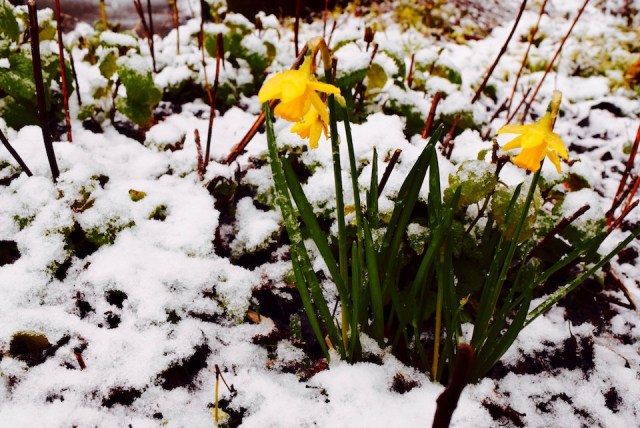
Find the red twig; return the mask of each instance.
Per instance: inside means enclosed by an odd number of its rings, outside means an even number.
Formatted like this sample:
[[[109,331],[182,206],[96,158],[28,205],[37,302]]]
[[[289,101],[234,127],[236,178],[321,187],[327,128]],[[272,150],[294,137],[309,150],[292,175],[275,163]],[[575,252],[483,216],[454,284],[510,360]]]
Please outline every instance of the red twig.
[[[59,62],[61,78],[61,86],[63,97],[63,102],[65,113],[65,121],[68,141],[72,143],[72,132],[68,100],[68,90],[65,70],[64,47],[62,37],[62,28],[61,30],[62,19],[59,0],[55,0],[55,8],[56,22],[57,38],[59,50]]]
[[[300,17],[301,9],[301,0],[296,0],[295,12],[294,33],[294,40],[295,56],[297,57],[299,54],[298,40],[299,26]]]
[[[454,118],[452,124],[450,128],[442,143],[442,147],[441,151],[449,159],[451,154],[452,148],[450,145],[452,146],[451,142],[457,126],[460,120],[460,115],[461,114],[457,113]]]
[[[39,28],[37,16],[37,12],[34,0],[28,0],[27,4],[29,15],[29,27],[31,42],[31,47],[34,77],[38,108],[38,115],[41,128],[47,156],[52,174],[53,181],[56,182],[59,175],[59,171],[53,146],[52,136],[49,128],[48,117],[46,107],[42,69],[39,45]]]
[[[6,137],[0,129],[0,140],[5,147],[27,175],[28,176],[33,176],[30,170],[20,156],[11,145]]]
[[[437,406],[432,426],[434,428],[445,428],[449,427],[452,416],[456,408],[461,394],[468,382],[469,373],[475,357],[475,353],[472,347],[466,343],[461,343],[458,348],[454,367],[449,384],[437,399]]]
[[[540,9],[539,15],[536,24],[531,31],[529,39],[529,42],[524,55],[521,66],[516,76],[512,91],[507,107],[507,117],[509,114],[515,94],[519,80],[519,79],[527,61],[529,52],[534,40],[535,36],[537,33],[541,19],[543,15],[547,0],[544,0]]]
[[[534,91],[531,97],[525,106],[525,110],[521,120],[522,123],[526,118],[530,108],[542,85],[545,79],[559,55],[565,43],[586,7],[589,1],[590,0],[585,0],[582,6],[579,10],[577,15],[571,25],[568,31],[561,41],[560,45],[551,60],[548,64],[540,81]]]
[[[207,136],[204,166],[205,170],[209,163],[213,124],[217,100],[217,95],[219,84],[220,65],[223,57],[224,48],[223,45],[223,36],[221,32],[216,35],[216,69],[214,79],[213,93],[209,90],[209,86],[207,81],[207,87],[210,104],[210,111]],[[206,68],[205,70],[205,76],[206,74]]]
[[[73,56],[72,49],[70,49],[69,54],[69,59],[72,73],[75,85],[75,91],[79,106],[82,106],[82,102],[80,92],[75,65]]]
[[[200,180],[203,180],[205,173],[205,164],[203,158],[202,148],[200,138],[199,132],[196,128],[194,131],[194,139],[196,147],[197,153],[197,169],[198,175]]]
[[[528,96],[532,90],[531,86],[530,88],[527,89],[523,95],[523,97],[518,105],[511,114],[507,117],[506,124],[510,123],[517,114],[520,109],[524,103],[525,103]]]
[[[437,92],[434,97],[431,104],[430,110],[428,115],[421,135],[423,139],[426,139],[432,125],[434,119],[437,106],[440,100],[442,99],[443,95],[441,92]]]
[[[255,135],[260,127],[264,123],[265,117],[264,109],[254,123],[239,143],[234,146],[224,162],[225,164],[229,164],[235,160],[246,147]],[[292,65],[290,69],[297,69],[301,64],[308,49],[308,45],[306,43],[301,50],[298,56]],[[270,102],[270,107],[273,108],[277,102],[275,100]]]
[[[628,159],[617,190],[614,199],[614,203],[619,198],[622,191],[626,183],[628,177],[634,164],[635,158],[637,154],[640,143],[640,126],[639,124],[635,139]]]
[[[332,26],[327,43],[327,47],[331,45],[332,38],[337,25],[337,20],[334,19]]]
[[[147,24],[145,17],[143,8],[140,0],[133,0],[134,6],[142,24],[143,30],[147,39],[152,60],[153,73],[157,72],[156,65],[155,55],[154,50],[154,43],[153,36],[152,32]],[[150,0],[146,0],[149,8],[149,17],[151,17]]]
[[[415,59],[415,53],[413,53],[411,57],[410,65],[407,77],[407,88],[410,89],[412,85],[413,77],[413,71]]]
[[[326,28],[327,20],[329,12],[328,10],[329,6],[329,0],[325,0],[325,7],[323,13],[323,38],[327,37],[326,36]]]
[[[391,158],[384,172],[378,185],[378,197],[381,195],[384,188],[385,187],[390,175],[398,161],[399,157],[402,152],[402,149],[396,149]]]
[[[523,0],[517,16],[511,31],[493,63],[487,71],[484,79],[480,86],[477,90],[471,102],[472,104],[476,102],[480,96],[482,92],[499,61],[502,55],[506,52],[507,46],[511,39],[514,33],[527,4],[527,0]]]
[[[630,212],[639,204],[640,200],[636,200],[630,205],[625,207],[619,217],[612,223],[607,227],[607,232],[610,232],[618,227]]]

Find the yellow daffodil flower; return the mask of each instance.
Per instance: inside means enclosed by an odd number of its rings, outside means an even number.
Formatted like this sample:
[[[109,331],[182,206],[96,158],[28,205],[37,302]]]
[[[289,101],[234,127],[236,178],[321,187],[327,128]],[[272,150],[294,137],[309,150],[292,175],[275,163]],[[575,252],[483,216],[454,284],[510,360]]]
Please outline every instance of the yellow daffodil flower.
[[[540,168],[541,162],[546,155],[555,166],[558,172],[561,172],[559,156],[566,160],[569,156],[560,136],[552,131],[552,115],[548,111],[540,120],[532,124],[524,125],[506,125],[499,130],[496,134],[521,134],[509,142],[501,148],[505,151],[521,147],[522,151],[511,160],[514,164],[524,169],[535,172]]]
[[[317,81],[311,70],[312,64],[310,55],[305,60],[298,70],[289,70],[276,74],[266,81],[260,90],[258,96],[260,103],[276,99],[281,100],[274,110],[274,114],[292,122],[300,122],[309,111],[312,105],[320,115],[325,124],[329,121],[327,108],[316,91],[332,94],[339,94],[340,90],[336,86]]]
[[[312,106],[302,120],[294,125],[291,129],[291,133],[297,133],[302,138],[309,138],[310,149],[314,149],[318,147],[318,142],[321,134],[323,131],[326,139],[328,134],[327,121],[322,115],[317,112],[313,106]]]

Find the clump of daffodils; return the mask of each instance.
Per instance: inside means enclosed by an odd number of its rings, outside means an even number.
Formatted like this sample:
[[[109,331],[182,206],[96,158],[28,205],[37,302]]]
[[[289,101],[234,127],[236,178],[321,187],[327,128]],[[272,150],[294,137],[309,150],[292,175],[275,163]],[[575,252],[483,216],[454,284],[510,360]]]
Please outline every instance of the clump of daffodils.
[[[329,115],[327,105],[321,98],[318,92],[340,96],[339,88],[331,84],[318,81],[315,77],[315,55],[318,50],[323,48],[323,44],[313,40],[310,44],[312,53],[305,60],[298,70],[289,70],[276,74],[266,81],[260,90],[258,96],[260,103],[264,103],[273,100],[280,100],[279,104],[274,108],[274,114],[292,122],[296,122],[291,129],[291,133],[296,133],[302,138],[308,138],[311,149],[317,148],[319,139],[322,133],[327,137],[328,131]],[[322,52],[324,60],[329,57]]]
[[[553,128],[562,97],[561,91],[555,91],[546,114],[538,121],[534,123],[525,125],[506,125],[497,131],[497,134],[521,134],[503,146],[502,150],[506,151],[518,148],[523,149],[511,160],[514,164],[524,169],[534,172],[538,171],[544,158],[547,157],[554,165],[559,174],[561,170],[559,157],[566,160],[568,156],[567,150],[558,134],[553,132]]]

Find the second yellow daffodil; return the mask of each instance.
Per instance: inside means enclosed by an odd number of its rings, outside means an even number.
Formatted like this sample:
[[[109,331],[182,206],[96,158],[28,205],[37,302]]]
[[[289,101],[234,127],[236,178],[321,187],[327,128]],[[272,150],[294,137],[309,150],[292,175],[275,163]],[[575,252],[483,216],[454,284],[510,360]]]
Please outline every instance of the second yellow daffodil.
[[[525,125],[505,125],[495,134],[521,134],[509,142],[502,147],[504,151],[521,148],[520,153],[515,156],[512,160],[514,164],[524,169],[534,172],[538,171],[541,165],[542,160],[546,157],[553,163],[559,174],[561,170],[559,157],[566,160],[568,156],[567,150],[559,135],[552,131],[561,98],[561,93],[554,93],[554,97],[550,106],[550,109],[541,119],[534,123]]]

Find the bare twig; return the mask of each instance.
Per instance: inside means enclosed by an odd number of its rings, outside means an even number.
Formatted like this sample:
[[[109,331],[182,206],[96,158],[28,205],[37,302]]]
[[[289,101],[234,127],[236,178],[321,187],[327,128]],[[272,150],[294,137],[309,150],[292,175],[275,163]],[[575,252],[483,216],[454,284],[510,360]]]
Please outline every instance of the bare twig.
[[[635,200],[633,203],[628,206],[625,207],[619,217],[612,223],[606,228],[607,232],[609,232],[615,229],[622,224],[623,221],[630,212],[639,204],[640,200]]]
[[[523,122],[526,118],[530,108],[542,85],[545,79],[559,55],[565,43],[586,7],[589,1],[590,0],[586,0],[583,4],[571,25],[568,31],[563,38],[557,50],[551,60],[548,64],[540,81],[533,92],[530,99],[526,104],[523,116],[522,117],[521,122]]]
[[[299,28],[299,24],[301,11],[301,0],[296,0],[295,7],[295,11],[294,34],[294,46],[295,54],[296,58],[299,54],[298,39]]]
[[[454,118],[451,126],[447,134],[443,140],[442,145],[441,152],[446,155],[448,154],[448,158],[451,156],[448,150],[454,134],[461,117],[459,113],[457,113]]]
[[[518,105],[511,114],[507,117],[506,124],[510,123],[517,114],[520,109],[525,103],[528,96],[532,90],[531,86],[530,88],[527,89],[523,95],[523,97]]]
[[[396,149],[391,158],[384,172],[378,185],[378,198],[382,193],[390,175],[398,161],[399,157],[402,152],[402,149]]]
[[[75,91],[79,106],[82,106],[82,102],[80,92],[75,65],[74,59],[73,56],[72,48],[70,48],[69,53],[69,59],[72,73],[75,85]]]
[[[11,145],[6,137],[0,129],[0,140],[5,147],[27,175],[28,176],[33,176],[30,170],[20,156]]]
[[[411,89],[413,78],[413,71],[415,59],[415,54],[414,52],[411,56],[410,66],[408,71],[407,78],[407,89]]]
[[[431,128],[434,119],[437,106],[439,102],[443,96],[442,92],[438,91],[435,95],[432,101],[429,113],[426,120],[425,125],[423,129],[421,137],[425,140]]]
[[[140,0],[133,0],[134,6],[142,24],[143,30],[147,39],[152,60],[153,73],[157,72],[156,65],[155,55],[154,50],[154,45],[153,34],[150,28],[147,24],[143,8]],[[149,17],[151,17],[150,0],[147,0],[147,4],[149,8]]]
[[[31,42],[31,47],[34,77],[38,108],[38,115],[41,128],[47,156],[52,174],[53,181],[56,182],[59,175],[59,171],[54,150],[52,137],[49,126],[45,100],[45,92],[42,73],[42,69],[39,45],[39,30],[35,0],[28,0],[27,4],[29,15],[29,27]]]
[[[455,363],[449,384],[437,399],[437,406],[432,426],[434,428],[445,428],[449,427],[452,416],[457,406],[461,394],[468,382],[469,373],[475,357],[475,353],[472,347],[462,342],[458,347]]]
[[[179,11],[177,5],[177,0],[168,0],[171,10],[171,16],[176,32],[176,54],[180,56],[180,45],[179,22]]]
[[[617,287],[621,290],[628,301],[629,302],[628,309],[636,310],[637,307],[633,298],[631,294],[626,286],[618,274],[613,268],[609,262],[603,266],[603,270],[613,281]]]
[[[586,204],[579,209],[571,215],[566,217],[562,218],[560,222],[549,231],[535,246],[528,254],[523,261],[524,262],[518,264],[518,266],[529,261],[538,252],[548,244],[551,239],[561,232],[568,226],[590,209],[590,205]]]
[[[224,49],[223,44],[223,36],[221,32],[216,35],[216,69],[214,79],[213,92],[210,91],[208,81],[207,84],[207,88],[210,105],[210,111],[207,136],[204,166],[206,170],[209,162],[212,135],[213,123],[215,115],[217,99],[217,95],[219,84],[220,65],[223,57],[223,53]],[[205,69],[205,77],[206,75],[206,67]]]
[[[63,97],[63,102],[65,113],[65,118],[67,137],[68,142],[72,142],[72,133],[68,99],[68,90],[65,70],[64,47],[62,36],[62,18],[60,10],[60,4],[59,0],[55,0],[55,11],[56,21],[57,39],[59,50],[59,63],[61,78],[61,86]]]
[[[536,24],[531,31],[529,39],[529,42],[524,55],[521,66],[516,76],[513,87],[512,91],[507,107],[507,117],[509,114],[515,94],[519,80],[519,79],[527,61],[529,52],[532,45],[535,37],[537,33],[541,19],[543,15],[547,0],[544,0],[540,9],[539,15]]]
[[[205,174],[205,164],[203,158],[202,148],[200,138],[199,132],[196,128],[194,131],[194,141],[196,146],[197,156],[197,170],[199,178],[202,182]]]
[[[499,61],[502,55],[506,52],[507,46],[511,39],[514,33],[527,4],[527,0],[523,0],[517,16],[515,20],[514,24],[505,42],[501,48],[496,58],[492,64],[487,71],[484,79],[480,86],[477,90],[471,102],[472,104],[476,102],[480,96],[482,92]]]
[[[624,188],[627,180],[634,165],[635,158],[637,154],[640,143],[640,126],[639,124],[635,139],[628,159],[617,190],[612,204],[611,212],[615,210],[613,206],[620,197],[620,195]]]
[[[234,146],[224,162],[225,164],[229,164],[235,160],[246,147],[255,135],[260,127],[264,123],[265,117],[264,109],[254,123],[239,143]],[[291,70],[298,69],[301,64],[308,49],[308,45],[305,44],[291,67]],[[270,107],[272,108],[276,105],[276,100],[270,101]]]
[[[337,20],[334,19],[327,43],[328,46],[332,45],[331,44],[332,38],[337,25]]]
[[[100,0],[99,5],[101,17],[103,28],[104,31],[108,30],[108,22],[107,18],[105,0]]]
[[[325,7],[323,13],[323,38],[327,37],[326,36],[326,28],[327,20],[329,12],[328,10],[329,6],[329,0],[325,0]]]

